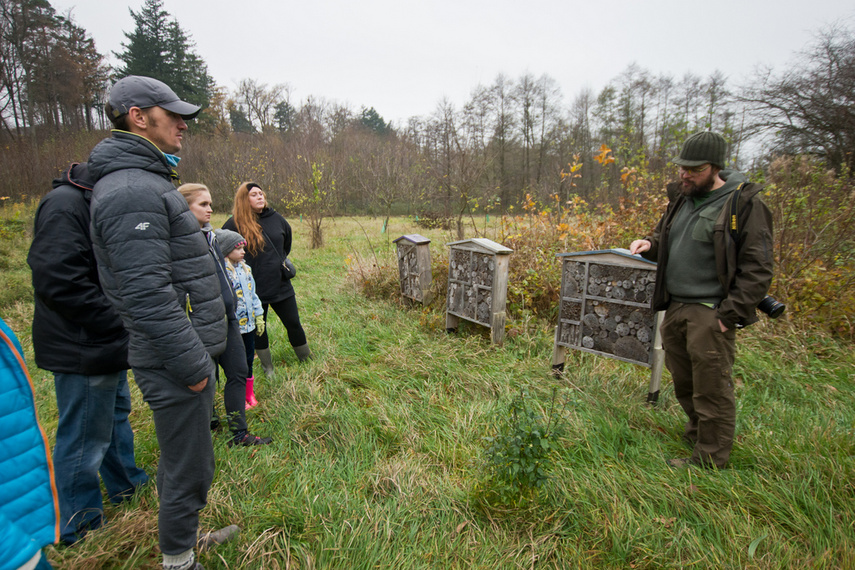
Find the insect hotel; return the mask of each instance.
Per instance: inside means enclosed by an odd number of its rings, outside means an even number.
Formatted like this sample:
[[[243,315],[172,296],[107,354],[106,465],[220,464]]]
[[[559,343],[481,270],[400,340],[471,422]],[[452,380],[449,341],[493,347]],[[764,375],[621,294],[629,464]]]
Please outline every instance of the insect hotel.
[[[431,301],[430,285],[432,281],[430,248],[429,250],[430,239],[418,234],[408,234],[394,240],[397,246],[397,255],[402,297],[425,304]]]
[[[491,328],[493,343],[499,344],[503,341],[506,316],[506,305],[510,254],[512,250],[488,239],[474,238],[450,243],[446,329],[450,331],[456,330],[461,318]]]
[[[658,397],[663,355],[658,337],[657,317],[651,306],[655,286],[656,264],[631,254],[627,250],[614,249],[609,250],[559,254],[562,259],[562,281],[558,324],[556,328],[553,358],[553,372],[563,372],[567,347],[653,368],[648,402],[655,402]]]

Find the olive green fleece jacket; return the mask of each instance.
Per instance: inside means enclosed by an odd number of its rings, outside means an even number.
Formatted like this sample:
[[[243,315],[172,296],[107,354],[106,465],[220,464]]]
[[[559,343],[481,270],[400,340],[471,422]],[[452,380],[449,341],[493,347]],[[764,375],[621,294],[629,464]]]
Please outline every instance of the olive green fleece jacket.
[[[670,225],[668,246],[670,258],[665,275],[669,293],[673,300],[688,303],[701,303],[716,306],[726,295],[718,277],[715,260],[715,252],[713,240],[715,222],[723,206],[727,205],[733,191],[746,181],[745,177],[738,173],[733,173],[721,187],[699,199],[687,199],[676,213]]]

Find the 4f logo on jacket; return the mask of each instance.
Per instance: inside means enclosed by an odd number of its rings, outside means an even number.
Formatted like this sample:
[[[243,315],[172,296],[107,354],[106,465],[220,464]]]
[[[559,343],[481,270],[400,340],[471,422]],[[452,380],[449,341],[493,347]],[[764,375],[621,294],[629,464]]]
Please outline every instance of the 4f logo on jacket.
[[[136,230],[140,230],[144,231],[145,230],[149,227],[150,223],[148,222],[142,222],[138,224],[137,224],[134,229]]]

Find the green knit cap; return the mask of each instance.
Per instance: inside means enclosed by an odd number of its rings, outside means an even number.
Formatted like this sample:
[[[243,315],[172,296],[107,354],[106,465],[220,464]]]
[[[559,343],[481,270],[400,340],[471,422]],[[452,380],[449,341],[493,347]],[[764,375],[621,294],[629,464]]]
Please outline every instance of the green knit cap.
[[[727,144],[724,138],[720,135],[716,133],[706,131],[693,134],[684,142],[679,156],[672,159],[672,162],[680,166],[690,167],[694,167],[709,163],[721,168],[725,167],[724,166],[726,156]]]

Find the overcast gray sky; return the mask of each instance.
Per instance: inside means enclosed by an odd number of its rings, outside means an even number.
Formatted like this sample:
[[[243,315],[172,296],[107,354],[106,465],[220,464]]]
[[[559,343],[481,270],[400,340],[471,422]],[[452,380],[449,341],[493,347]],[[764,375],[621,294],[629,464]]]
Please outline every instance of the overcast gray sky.
[[[597,92],[634,62],[655,74],[666,73],[678,79],[688,71],[704,77],[719,69],[733,85],[748,81],[757,64],[770,65],[780,71],[810,42],[820,28],[838,22],[855,29],[855,6],[851,0],[720,0],[714,3],[679,0],[613,0],[609,2],[553,0],[435,0],[428,2],[400,0],[228,0],[165,0],[164,7],[196,42],[196,48],[217,83],[233,90],[239,80],[250,77],[266,84],[285,83],[291,87],[292,104],[299,106],[309,95],[347,104],[355,111],[372,106],[387,120],[400,124],[409,117],[429,115],[444,96],[459,108],[478,84],[490,85],[500,72],[514,80],[526,73],[551,76],[559,85],[567,105],[585,85]],[[95,40],[97,48],[114,62],[111,52],[121,50],[124,34],[135,27],[128,8],[138,12],[144,0],[50,0],[59,13],[71,9],[75,19]]]

